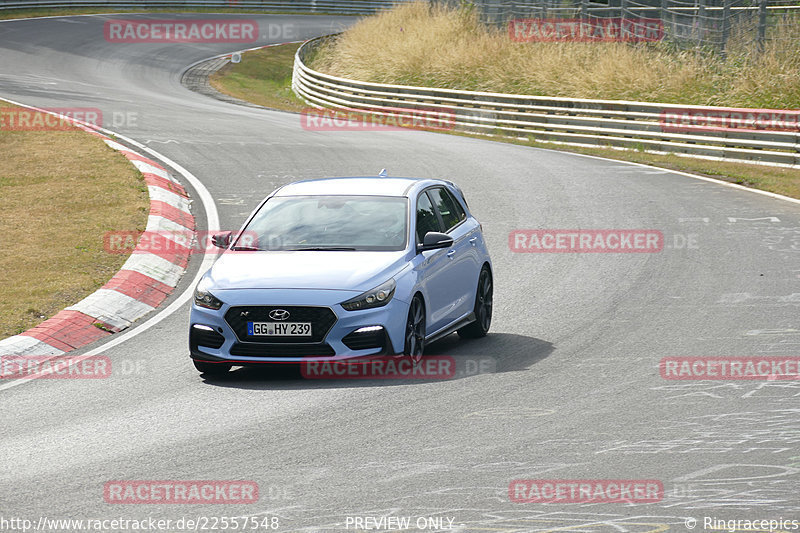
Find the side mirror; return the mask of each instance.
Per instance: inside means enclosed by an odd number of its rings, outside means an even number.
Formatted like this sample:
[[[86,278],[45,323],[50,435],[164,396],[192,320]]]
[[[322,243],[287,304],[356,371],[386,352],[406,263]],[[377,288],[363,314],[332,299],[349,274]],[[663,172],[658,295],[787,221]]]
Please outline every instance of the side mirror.
[[[213,245],[219,248],[226,249],[230,245],[232,234],[232,232],[221,233],[212,235],[212,241]]]
[[[446,248],[452,246],[454,242],[453,238],[446,234],[438,232],[428,232],[424,237],[422,244],[417,246],[418,253],[423,251]]]

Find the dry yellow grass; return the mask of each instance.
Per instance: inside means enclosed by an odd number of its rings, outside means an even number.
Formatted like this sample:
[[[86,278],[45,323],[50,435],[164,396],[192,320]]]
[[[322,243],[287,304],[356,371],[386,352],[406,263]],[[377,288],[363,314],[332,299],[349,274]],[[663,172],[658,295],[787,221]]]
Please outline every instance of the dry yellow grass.
[[[417,2],[402,5],[372,17],[364,18],[323,49],[312,61],[312,67],[327,73],[366,81],[538,95],[631,100],[708,105],[791,108],[800,107],[800,40],[796,39],[800,25],[792,23],[782,24],[779,44],[768,46],[761,55],[733,39],[727,61],[715,53],[696,50],[678,50],[665,43],[647,43],[636,45],[621,43],[521,43],[512,41],[506,31],[481,25],[474,12]]]
[[[106,231],[144,229],[149,208],[148,194],[140,173],[120,154],[107,147],[101,140],[80,130],[60,131],[0,131],[0,234],[4,249],[0,257],[0,338],[20,333],[86,296],[104,284],[121,266],[128,257],[106,253],[103,247],[103,236]],[[0,107],[7,109],[13,107],[0,101]]]

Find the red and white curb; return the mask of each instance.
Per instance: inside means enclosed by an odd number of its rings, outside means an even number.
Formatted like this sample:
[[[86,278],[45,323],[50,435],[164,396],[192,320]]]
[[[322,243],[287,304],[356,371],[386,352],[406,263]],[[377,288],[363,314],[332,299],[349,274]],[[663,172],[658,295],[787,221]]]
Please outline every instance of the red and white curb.
[[[154,310],[176,287],[188,264],[190,249],[179,246],[172,247],[167,251],[151,251],[142,249],[140,244],[118,272],[102,287],[79,302],[61,311],[51,318],[24,332],[0,341],[0,355],[60,355],[127,328],[135,321]],[[185,190],[161,165],[114,141],[109,137],[85,126],[75,125],[102,139],[109,147],[122,153],[143,175],[149,192],[150,206],[146,232],[178,232],[182,235],[195,230],[195,222],[190,210],[191,203]]]

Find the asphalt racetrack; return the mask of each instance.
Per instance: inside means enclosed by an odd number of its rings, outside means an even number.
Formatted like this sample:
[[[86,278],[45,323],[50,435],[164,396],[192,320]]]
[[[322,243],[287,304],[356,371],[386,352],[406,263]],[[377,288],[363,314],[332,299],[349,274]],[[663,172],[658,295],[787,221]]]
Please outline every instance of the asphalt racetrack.
[[[0,513],[3,519],[169,519],[175,532],[178,519],[241,517],[274,518],[279,531],[330,531],[363,528],[385,515],[410,518],[409,531],[574,531],[593,532],[704,531],[704,519],[800,519],[800,380],[664,380],[658,362],[670,357],[800,357],[800,205],[668,171],[478,139],[418,131],[306,131],[298,115],[239,106],[192,92],[180,84],[181,74],[194,62],[250,46],[302,39],[337,31],[354,20],[348,17],[244,15],[260,24],[260,40],[251,44],[112,43],[104,39],[103,24],[111,15],[0,22],[0,97],[38,107],[101,109],[106,127],[151,149],[193,174],[211,194],[221,229],[235,229],[266,194],[292,180],[324,176],[373,175],[385,167],[392,176],[446,177],[459,183],[485,232],[494,263],[495,305],[491,334],[482,340],[460,341],[454,334],[429,347],[427,354],[453,356],[459,364],[455,378],[443,380],[303,380],[295,369],[240,369],[221,379],[203,379],[188,360],[188,301],[150,327],[104,349],[100,344],[86,348],[108,356],[116,369],[110,379],[0,381]],[[254,504],[108,504],[103,488],[113,480],[251,480],[260,487]],[[654,229],[663,233],[663,249],[655,253],[520,253],[511,249],[508,236],[517,229]],[[517,480],[657,480],[664,488],[659,501],[570,503],[514,502],[508,486]],[[195,255],[172,301],[191,288],[203,257]],[[208,210],[196,188],[189,187],[200,230],[205,230]],[[129,15],[140,19],[197,18],[204,15]]]

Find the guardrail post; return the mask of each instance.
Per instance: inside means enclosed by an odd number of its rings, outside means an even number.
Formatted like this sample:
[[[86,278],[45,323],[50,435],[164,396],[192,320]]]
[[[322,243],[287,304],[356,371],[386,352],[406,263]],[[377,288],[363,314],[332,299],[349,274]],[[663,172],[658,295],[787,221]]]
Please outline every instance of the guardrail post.
[[[722,26],[721,53],[724,59],[726,54],[727,48],[727,43],[729,38],[731,22],[730,17],[731,3],[733,2],[730,0],[724,0],[724,3],[722,13]]]
[[[758,39],[757,37],[758,50],[763,50],[766,34],[767,8],[767,0],[760,0],[759,5]]]
[[[588,17],[588,0],[581,0],[580,5],[580,17],[582,21],[584,21],[589,18]]]
[[[698,8],[696,16],[697,26],[697,40],[698,44],[702,44],[705,38],[706,18],[706,0],[698,0]]]

